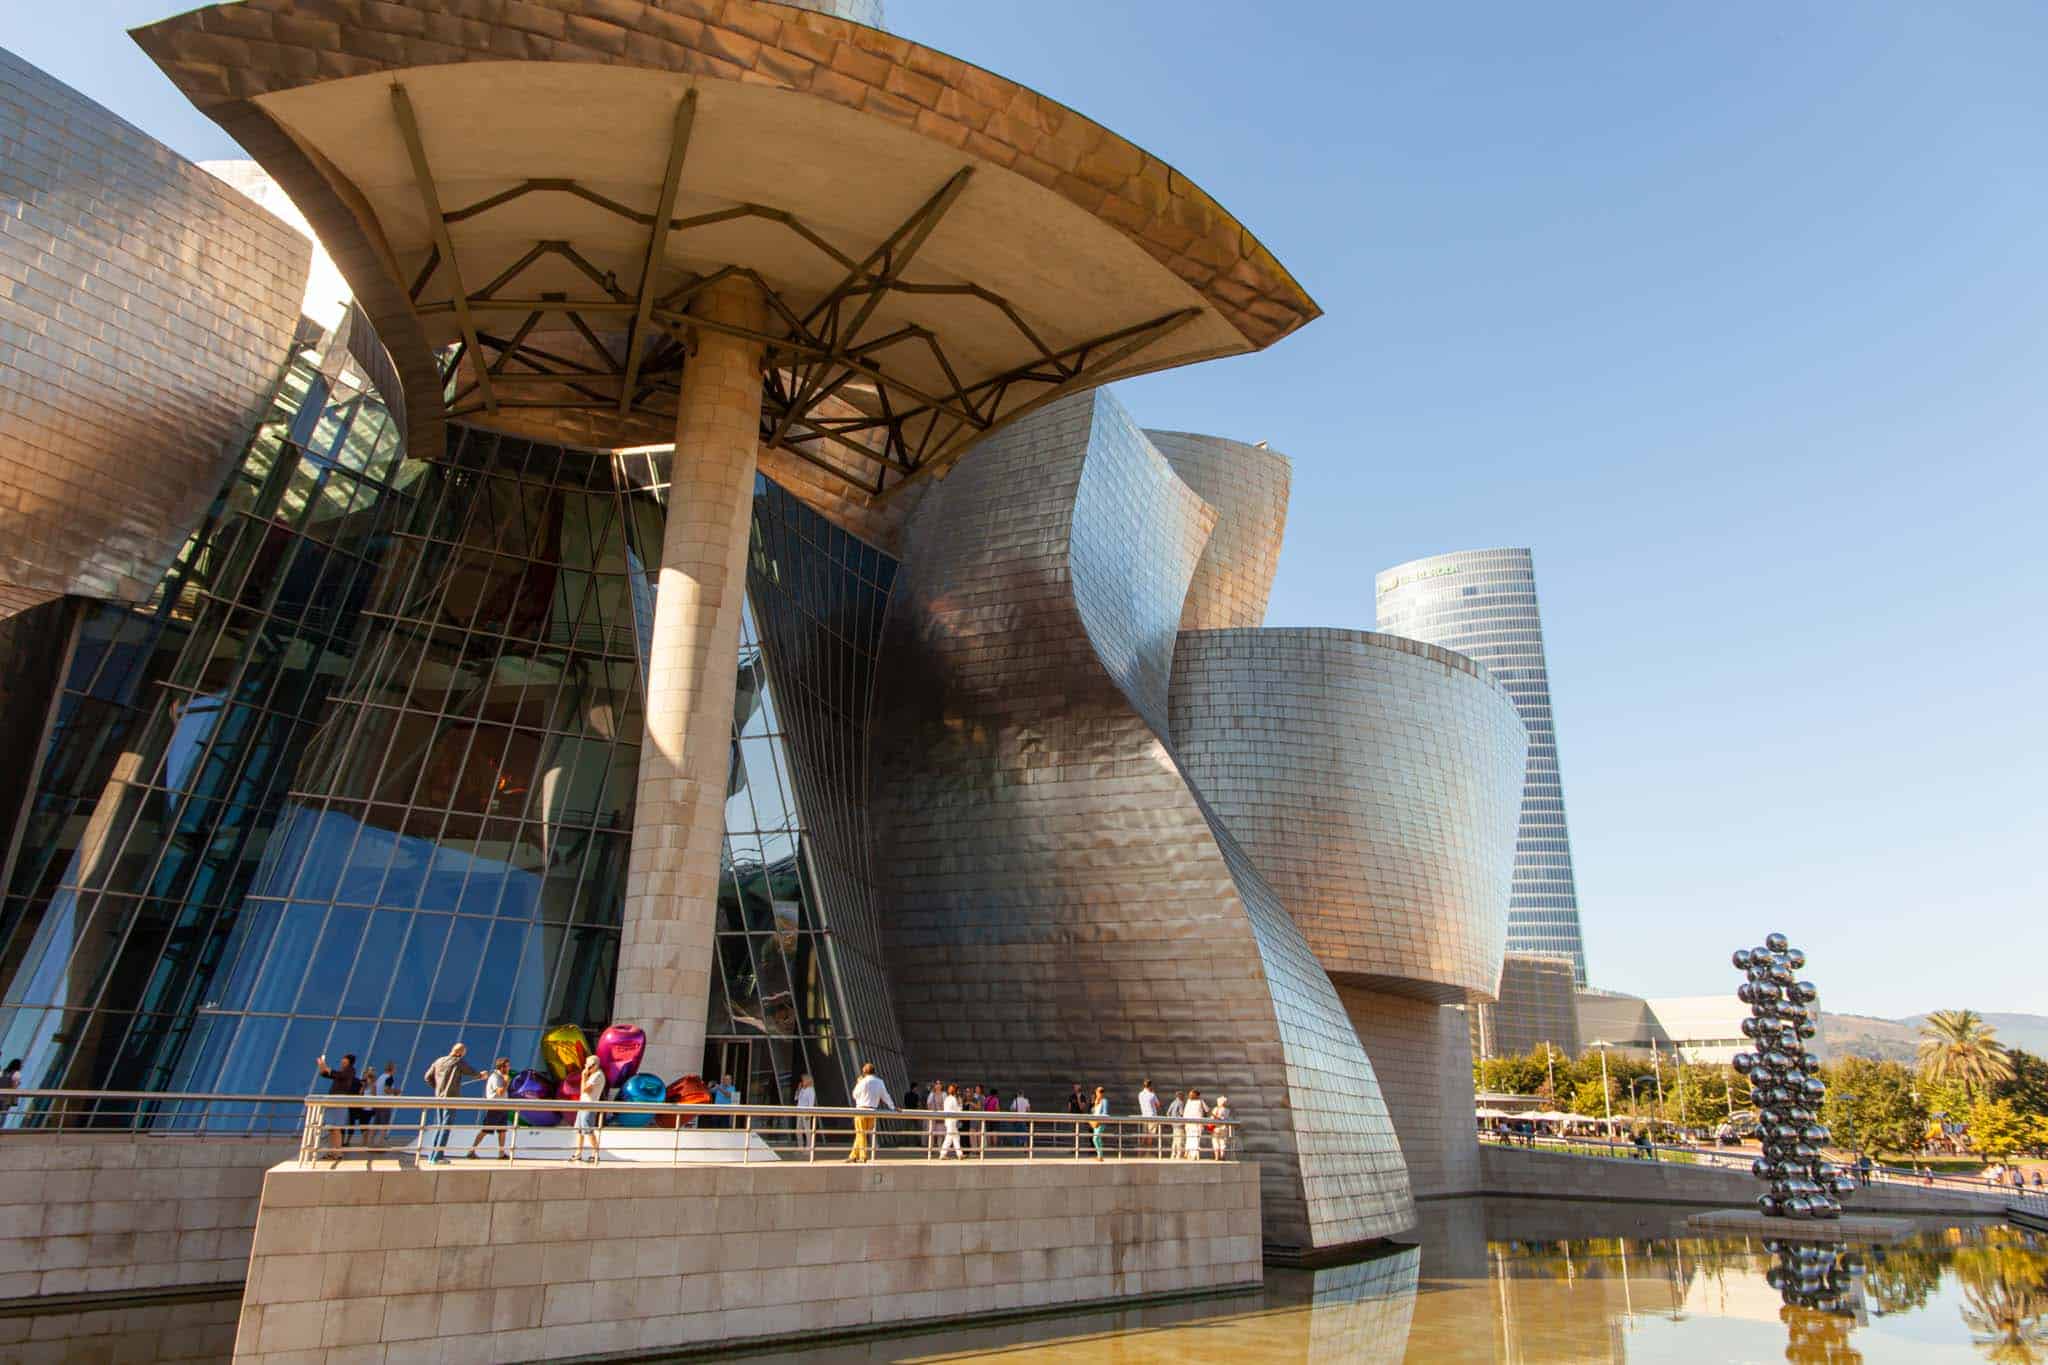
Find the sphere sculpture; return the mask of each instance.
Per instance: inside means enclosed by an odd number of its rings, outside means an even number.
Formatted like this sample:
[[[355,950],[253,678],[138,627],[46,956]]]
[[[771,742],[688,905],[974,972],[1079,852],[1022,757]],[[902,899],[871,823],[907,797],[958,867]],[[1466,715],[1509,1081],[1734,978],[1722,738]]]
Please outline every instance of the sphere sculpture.
[[[596,1054],[609,1087],[615,1090],[637,1072],[645,1046],[645,1033],[640,1027],[628,1024],[614,1024],[604,1030],[597,1043]]]
[[[528,1069],[517,1074],[510,1083],[509,1094],[514,1100],[535,1100],[556,1098],[558,1082],[539,1070]],[[535,1127],[550,1127],[558,1125],[562,1116],[559,1112],[551,1110],[521,1110],[518,1116],[523,1125]]]
[[[1817,1034],[1812,1007],[1817,999],[1817,987],[1795,974],[1807,961],[1802,951],[1790,947],[1785,934],[1771,933],[1760,947],[1738,949],[1732,962],[1746,977],[1736,996],[1751,1007],[1751,1017],[1742,1021],[1741,1032],[1756,1043],[1756,1051],[1737,1054],[1731,1061],[1736,1071],[1749,1079],[1762,1154],[1752,1165],[1753,1174],[1769,1184],[1769,1192],[1758,1197],[1757,1208],[1768,1217],[1838,1219],[1843,1197],[1855,1191],[1855,1180],[1821,1156],[1831,1134],[1817,1119],[1825,1089],[1817,1061],[1805,1047]]]
[[[1770,1239],[1763,1244],[1774,1258],[1774,1264],[1766,1273],[1766,1283],[1779,1291],[1785,1307],[1826,1314],[1841,1312],[1852,1291],[1853,1261],[1843,1243],[1794,1242]]]
[[[661,1079],[649,1073],[636,1073],[622,1084],[618,1098],[623,1102],[646,1104],[660,1104],[666,1100],[667,1087]],[[641,1128],[653,1126],[656,1117],[653,1113],[618,1115],[614,1121],[625,1127]]]

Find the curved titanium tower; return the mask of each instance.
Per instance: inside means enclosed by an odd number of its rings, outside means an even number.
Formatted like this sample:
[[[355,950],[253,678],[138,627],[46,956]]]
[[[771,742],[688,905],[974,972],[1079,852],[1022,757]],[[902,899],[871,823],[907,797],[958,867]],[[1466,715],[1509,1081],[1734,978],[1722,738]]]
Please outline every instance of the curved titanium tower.
[[[1377,622],[1381,631],[1440,645],[1478,661],[1505,688],[1528,728],[1529,744],[1508,922],[1507,951],[1569,956],[1579,985],[1585,985],[1586,972],[1532,556],[1526,547],[1453,552],[1412,561],[1381,572],[1376,579]]]

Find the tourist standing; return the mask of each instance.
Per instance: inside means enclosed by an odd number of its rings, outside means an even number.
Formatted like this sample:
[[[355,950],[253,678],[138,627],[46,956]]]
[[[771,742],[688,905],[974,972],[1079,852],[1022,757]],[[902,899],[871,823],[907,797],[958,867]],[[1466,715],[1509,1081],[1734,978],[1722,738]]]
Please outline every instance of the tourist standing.
[[[1080,1116],[1087,1114],[1090,1107],[1079,1083],[1074,1083],[1066,1104],[1066,1112],[1071,1115]],[[1074,1156],[1080,1157],[1083,1134],[1082,1125],[1076,1120],[1073,1132]]]
[[[465,1064],[466,1046],[458,1041],[449,1052],[431,1064],[423,1075],[431,1094],[442,1099],[458,1097],[463,1081],[480,1077],[483,1073]],[[436,1110],[434,1133],[430,1150],[425,1158],[426,1164],[438,1164],[445,1159],[445,1149],[452,1123],[452,1111],[445,1106]]]
[[[596,1110],[582,1110],[577,1112],[575,1125],[576,1139],[574,1161],[583,1162],[586,1142],[590,1152],[588,1159],[590,1164],[598,1164],[601,1156],[600,1116]],[[603,1101],[606,1080],[598,1057],[593,1053],[585,1059],[579,1078],[579,1100],[587,1104]]]
[[[14,1092],[20,1088],[20,1081],[24,1063],[22,1058],[17,1057],[9,1061],[4,1069],[0,1071],[0,1117],[4,1117],[7,1111],[13,1107],[17,1098]]]
[[[944,1137],[938,1158],[942,1160],[950,1153],[954,1158],[964,1159],[959,1136],[959,1120],[953,1116],[963,1111],[957,1085],[948,1084],[945,1088],[942,1105],[945,1114],[944,1125]]]
[[[1154,1157],[1160,1154],[1160,1125],[1155,1121],[1159,1115],[1160,1105],[1159,1098],[1153,1088],[1151,1080],[1147,1078],[1143,1081],[1138,1099],[1139,1115],[1147,1120],[1142,1129],[1151,1153]]]
[[[894,1108],[885,1084],[876,1073],[872,1063],[863,1064],[852,1094],[853,1106],[859,1111],[854,1120],[854,1137],[852,1150],[847,1160],[851,1162],[872,1161],[875,1144],[873,1139],[879,1110]]]
[[[511,1119],[511,1110],[501,1105],[484,1111],[482,1119],[466,1157],[474,1160],[481,1143],[487,1135],[495,1134],[498,1150],[497,1159],[508,1159],[507,1132]],[[503,1101],[508,1097],[511,1077],[508,1057],[499,1057],[495,1061],[493,1068],[484,1078],[483,1098],[487,1101]]]
[[[1020,1119],[1018,1126],[1017,1145],[1025,1145],[1028,1153],[1034,1145],[1030,1141],[1032,1126],[1028,1119]],[[1020,1090],[1011,1103],[1011,1113],[1021,1116],[1028,1115],[1031,1111],[1031,1104],[1027,1096]]]
[[[1170,1158],[1178,1159],[1183,1156],[1185,1141],[1184,1125],[1179,1121],[1184,1113],[1186,1102],[1186,1092],[1177,1091],[1165,1110],[1170,1132]]]
[[[1001,1124],[995,1120],[985,1120],[985,1129],[982,1141],[983,1154],[985,1157],[987,1145],[992,1141],[1000,1145]],[[981,1107],[986,1114],[999,1114],[1003,1111],[998,1089],[990,1087]]]
[[[817,1105],[817,1096],[812,1075],[806,1073],[801,1076],[795,1100],[798,1110],[815,1109]],[[799,1116],[799,1135],[807,1158],[814,1158],[815,1153],[817,1120],[815,1116]]]
[[[1185,1157],[1192,1160],[1200,1158],[1202,1146],[1202,1123],[1208,1112],[1198,1089],[1190,1089],[1183,1111],[1185,1134]]]
[[[936,1078],[927,1090],[926,1107],[929,1112],[938,1113],[946,1109],[946,1087]],[[927,1143],[928,1157],[942,1156],[941,1140],[944,1126],[942,1121],[936,1118],[930,1121]]]
[[[1212,1122],[1212,1151],[1215,1158],[1220,1161],[1226,1158],[1231,1132],[1225,1125],[1230,1121],[1231,1116],[1227,1097],[1219,1096],[1210,1114]]]
[[[1104,1086],[1096,1086],[1089,1113],[1099,1118],[1107,1116],[1110,1110]],[[1091,1138],[1095,1153],[1095,1160],[1100,1161],[1105,1159],[1103,1130],[1105,1126],[1102,1122],[1090,1122]]]
[[[330,1080],[330,1096],[355,1096],[361,1094],[360,1083],[356,1069],[354,1053],[344,1054],[340,1068],[329,1069],[324,1052],[316,1060],[317,1075]],[[347,1146],[353,1114],[345,1109],[340,1116],[341,1122],[328,1128],[328,1133],[335,1151]],[[327,1122],[327,1113],[323,1110],[323,1124]]]

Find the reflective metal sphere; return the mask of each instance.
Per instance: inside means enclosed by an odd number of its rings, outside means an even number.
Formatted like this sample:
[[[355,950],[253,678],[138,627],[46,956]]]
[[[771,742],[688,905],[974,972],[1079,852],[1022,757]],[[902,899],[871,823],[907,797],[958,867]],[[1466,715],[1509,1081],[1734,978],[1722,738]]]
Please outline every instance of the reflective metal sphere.
[[[1787,936],[1782,933],[1769,933],[1764,940],[1766,949],[1772,953],[1785,952],[1790,944]]]

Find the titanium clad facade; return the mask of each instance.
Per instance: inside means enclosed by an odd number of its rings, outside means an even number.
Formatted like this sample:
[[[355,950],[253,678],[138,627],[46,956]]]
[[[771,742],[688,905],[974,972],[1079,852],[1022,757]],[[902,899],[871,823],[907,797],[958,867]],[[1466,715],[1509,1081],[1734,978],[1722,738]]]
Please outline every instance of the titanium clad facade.
[[[1050,1108],[1072,1082],[1102,1083],[1125,1104],[1143,1079],[1228,1096],[1262,1169],[1267,1242],[1304,1251],[1384,1236],[1413,1224],[1408,1180],[1372,1068],[1310,946],[1183,770],[1167,737],[1167,693],[1184,597],[1214,518],[1107,393],[1054,403],[981,444],[914,513],[882,658],[871,783],[885,904],[884,940],[914,1075],[991,1078]]]
[[[885,26],[884,0],[777,0],[793,7],[829,15],[876,28]]]
[[[1186,771],[1291,913],[1326,970],[1341,982],[1443,1003],[1491,998],[1496,990],[1508,919],[1508,895],[1527,738],[1512,701],[1476,664],[1446,650],[1397,637],[1331,629],[1183,631],[1174,660],[1170,734]]]
[[[1532,555],[1526,548],[1455,552],[1413,561],[1379,573],[1375,586],[1379,629],[1442,646],[1478,661],[1508,691],[1528,728],[1529,744],[1507,938],[1509,951],[1552,953],[1571,958],[1579,985],[1586,981],[1586,968]]]
[[[1182,631],[1260,627],[1264,621],[1283,541],[1291,480],[1291,464],[1285,456],[1265,448],[1217,437],[1166,431],[1146,431],[1146,435],[1184,483],[1217,512],[1217,522],[1191,579],[1180,623]]]
[[[311,249],[291,228],[77,92],[0,49],[0,433],[0,616],[63,595],[136,602],[155,589],[189,530],[199,522],[265,409],[296,328]]]

